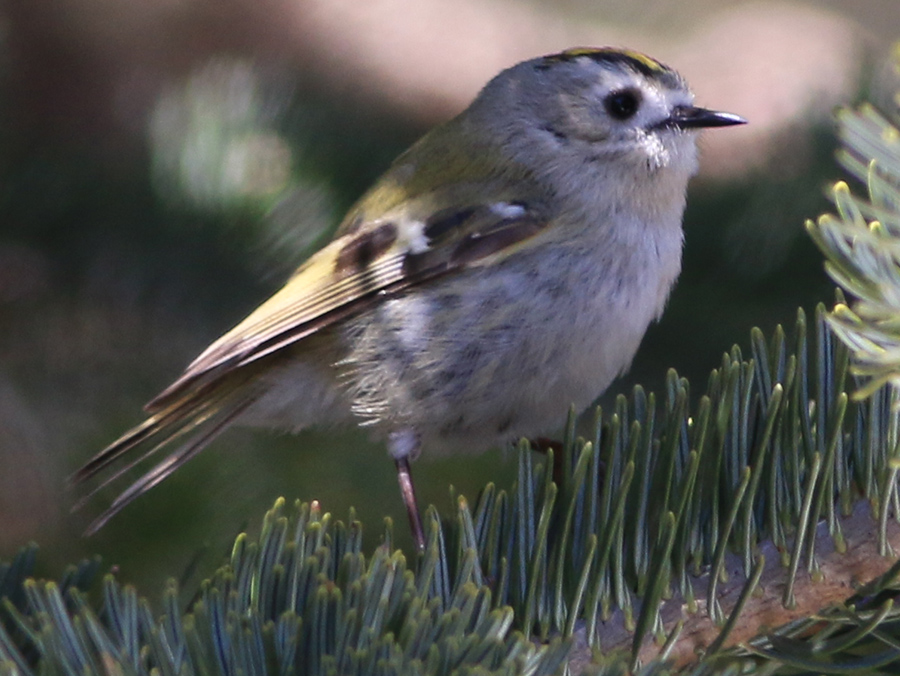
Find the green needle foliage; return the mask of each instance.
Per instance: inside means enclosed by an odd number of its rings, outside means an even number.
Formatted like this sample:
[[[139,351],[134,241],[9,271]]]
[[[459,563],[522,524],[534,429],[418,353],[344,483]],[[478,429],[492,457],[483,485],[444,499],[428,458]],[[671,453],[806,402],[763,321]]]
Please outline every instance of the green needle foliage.
[[[827,258],[826,270],[855,299],[851,306],[837,304],[827,321],[854,353],[854,372],[869,379],[861,395],[868,394],[888,382],[900,386],[900,244],[900,130],[869,105],[857,111],[842,111],[839,115],[840,133],[844,146],[838,157],[851,174],[867,186],[868,198],[855,197],[845,183],[837,183],[833,192],[838,214],[821,216],[816,223],[807,222],[808,230]]]
[[[895,608],[900,562],[879,576],[874,567],[898,540],[898,495],[900,339],[900,133],[870,108],[840,114],[843,164],[869,187],[869,199],[855,198],[844,183],[834,187],[837,216],[825,216],[808,228],[828,258],[828,270],[854,300],[849,307],[840,291],[834,313],[818,307],[811,323],[801,310],[790,334],[779,327],[768,337],[753,329],[747,355],[735,346],[711,373],[702,396],[692,398],[689,384],[672,371],[660,396],[637,388],[606,412],[597,409],[589,437],[576,437],[571,415],[561,452],[537,463],[527,443],[520,446],[517,480],[509,491],[489,484],[472,504],[460,496],[456,513],[444,518],[428,509],[428,549],[412,563],[392,548],[391,525],[386,523],[384,544],[369,555],[361,550],[361,525],[352,512],[345,524],[307,503],[288,509],[280,499],[266,516],[259,538],[237,537],[230,560],[202,585],[187,611],[179,607],[173,582],[159,611],[108,575],[97,592],[88,592],[97,561],[69,570],[60,582],[32,581],[33,546],[0,569],[0,676],[43,674],[237,675],[288,674],[550,674],[562,672],[606,674],[895,673],[900,665],[900,613]],[[870,581],[848,599],[826,591],[829,580],[850,585],[851,573],[840,566],[855,555],[870,564]],[[780,620],[777,630],[755,619],[761,607]]]
[[[568,650],[560,639],[539,647],[512,630],[513,611],[496,603],[488,586],[475,583],[477,576],[470,560],[449,580],[434,547],[416,576],[407,567],[403,554],[381,547],[369,558],[360,553],[361,531],[359,524],[334,523],[315,506],[303,505],[286,515],[282,500],[267,514],[259,541],[250,543],[244,535],[237,538],[230,562],[203,584],[189,613],[181,612],[173,583],[165,592],[162,616],[155,615],[132,587],[121,587],[111,575],[103,579],[100,611],[93,610],[82,585],[22,580],[33,558],[34,548],[24,550],[5,574],[25,596],[5,601],[5,631],[0,631],[0,673],[7,674],[292,674],[439,674],[462,673],[547,675],[557,671]],[[69,577],[80,581],[94,565],[84,565]]]

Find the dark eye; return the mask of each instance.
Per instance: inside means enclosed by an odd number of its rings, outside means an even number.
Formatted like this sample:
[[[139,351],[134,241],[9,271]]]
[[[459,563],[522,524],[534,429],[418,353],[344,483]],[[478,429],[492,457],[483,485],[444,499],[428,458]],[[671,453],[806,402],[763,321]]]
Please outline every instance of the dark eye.
[[[637,111],[640,105],[640,95],[638,91],[627,89],[610,93],[604,100],[604,107],[611,117],[618,120],[626,120],[633,116]]]

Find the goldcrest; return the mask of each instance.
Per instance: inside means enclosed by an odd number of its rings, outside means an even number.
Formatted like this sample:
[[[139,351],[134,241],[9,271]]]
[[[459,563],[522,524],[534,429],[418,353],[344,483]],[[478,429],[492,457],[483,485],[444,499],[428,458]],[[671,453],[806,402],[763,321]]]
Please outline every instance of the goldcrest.
[[[355,423],[385,441],[395,463],[417,546],[425,546],[408,465],[424,448],[431,452],[472,452],[551,432],[561,425],[571,404],[583,410],[629,365],[649,324],[660,316],[680,269],[686,187],[697,168],[697,130],[745,123],[739,116],[695,107],[687,84],[675,71],[647,56],[630,50],[581,48],[526,61],[497,74],[462,114],[434,129],[402,154],[347,214],[332,241],[298,269],[284,287],[197,357],[180,377],[147,405],[149,417],[90,460],[74,477],[77,482],[109,470],[97,491],[166,448],[169,454],[120,495],[88,530],[96,530],[128,503],[165,479],[233,423],[296,430],[318,424]]]

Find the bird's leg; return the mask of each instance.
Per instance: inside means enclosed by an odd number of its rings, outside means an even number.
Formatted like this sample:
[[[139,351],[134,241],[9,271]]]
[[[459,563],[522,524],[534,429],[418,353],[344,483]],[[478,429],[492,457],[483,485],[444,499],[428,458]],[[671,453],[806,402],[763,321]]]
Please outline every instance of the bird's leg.
[[[425,536],[415,494],[410,465],[410,456],[416,456],[419,450],[419,443],[418,436],[412,430],[402,430],[390,434],[388,444],[389,450],[395,461],[402,498],[406,508],[413,537],[418,552],[425,552]]]
[[[551,449],[553,452],[553,480],[556,485],[561,487],[564,473],[564,465],[563,454],[564,446],[563,442],[544,437],[537,437],[529,440],[533,450],[546,455]],[[605,469],[605,463],[600,459],[598,470],[601,480],[604,475]],[[605,424],[603,434],[607,434],[607,429]]]
[[[557,486],[562,486],[564,468],[563,453],[564,447],[561,441],[551,439],[547,437],[537,437],[529,440],[533,450],[542,454],[547,455],[549,451],[553,451],[553,456],[552,477]]]
[[[413,537],[418,551],[423,553],[425,549],[425,540],[423,528],[417,504],[414,486],[410,470],[410,465],[408,457],[395,458],[398,475],[398,480],[403,500],[405,504]]]

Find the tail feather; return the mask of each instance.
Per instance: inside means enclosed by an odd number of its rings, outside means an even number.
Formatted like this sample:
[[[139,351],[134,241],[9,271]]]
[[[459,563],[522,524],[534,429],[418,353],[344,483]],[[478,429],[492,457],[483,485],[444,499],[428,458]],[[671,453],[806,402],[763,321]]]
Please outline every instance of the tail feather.
[[[181,442],[164,460],[152,468],[123,491],[104,512],[89,525],[86,534],[93,534],[129,503],[158,484],[202,450],[256,400],[261,393],[256,387],[240,387],[247,381],[233,382],[223,379],[211,387],[207,386],[187,393],[155,413],[101,451],[70,477],[70,484],[80,484],[99,475],[143,448],[150,446],[120,467],[115,468],[73,506],[73,511],[80,509],[94,496],[164,449]]]
[[[137,457],[107,476],[74,504],[72,511],[78,511],[93,497],[167,446],[197,429],[210,415],[204,415],[203,410],[211,406],[213,402],[206,402],[192,411],[180,410],[178,415],[171,411],[166,415],[156,415],[128,432],[98,454],[72,476],[70,480],[72,484],[82,483],[95,476],[142,444],[157,435],[163,435],[161,440]]]
[[[73,485],[83,483],[103,471],[118,460],[154,437],[164,433],[164,438],[154,448],[144,454],[143,458],[149,457],[162,445],[179,435],[186,425],[213,402],[197,402],[197,403],[181,401],[169,406],[163,411],[149,417],[143,422],[130,430],[94,456],[70,477],[69,482]],[[131,463],[128,468],[133,467],[135,463]]]
[[[226,412],[218,411],[220,419],[192,439],[182,445],[133,483],[116,498],[107,509],[91,522],[85,531],[86,536],[97,532],[113,517],[131,502],[156,486],[199,453],[231,424],[237,416],[253,403],[256,398],[249,398],[238,402]],[[142,457],[116,473],[97,488],[91,494],[113,481],[137,464],[142,462],[172,440],[171,436],[145,453]],[[184,432],[180,429],[176,436],[183,436]],[[190,425],[195,430],[196,426]]]

